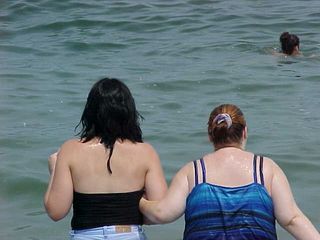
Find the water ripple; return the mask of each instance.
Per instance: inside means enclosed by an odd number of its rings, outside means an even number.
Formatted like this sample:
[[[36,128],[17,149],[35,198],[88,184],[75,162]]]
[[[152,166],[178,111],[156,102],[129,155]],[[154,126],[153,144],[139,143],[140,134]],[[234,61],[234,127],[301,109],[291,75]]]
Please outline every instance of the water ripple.
[[[42,199],[48,179],[46,157],[66,139],[74,137],[74,127],[79,121],[88,92],[94,81],[105,76],[116,77],[125,80],[135,97],[138,108],[145,117],[142,125],[145,140],[152,142],[160,153],[167,179],[171,180],[178,167],[212,149],[206,135],[206,127],[208,116],[213,107],[224,102],[236,103],[245,113],[249,127],[248,148],[274,158],[286,171],[297,191],[296,199],[319,226],[317,206],[319,196],[308,194],[311,188],[316,194],[319,168],[319,130],[320,123],[319,100],[320,26],[319,17],[320,1],[262,1],[242,0],[234,1],[212,0],[173,0],[169,1],[145,0],[132,1],[126,0],[95,1],[77,0],[57,1],[49,0],[0,1],[0,69],[0,108],[1,120],[0,154],[1,162],[0,173],[1,219],[2,227],[0,238],[11,240],[20,239],[44,239],[63,238],[68,226],[64,223],[51,224],[42,209]],[[278,57],[271,54],[279,49],[279,33],[287,31],[299,34],[303,56],[295,57]],[[181,233],[174,226],[171,232],[166,229],[165,235],[157,234],[157,230],[150,230],[150,239],[181,239]],[[24,223],[30,220],[35,223],[31,226]],[[290,238],[280,233],[281,240]]]

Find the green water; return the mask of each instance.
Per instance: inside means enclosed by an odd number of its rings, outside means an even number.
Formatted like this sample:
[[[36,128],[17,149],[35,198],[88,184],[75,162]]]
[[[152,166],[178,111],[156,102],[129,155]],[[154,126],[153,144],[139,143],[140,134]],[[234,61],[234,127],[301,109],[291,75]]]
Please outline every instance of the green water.
[[[56,223],[48,218],[42,206],[42,199],[48,180],[47,157],[60,146],[63,141],[74,136],[74,127],[78,123],[88,91],[94,82],[104,76],[121,78],[132,89],[138,108],[145,119],[142,125],[145,141],[151,142],[160,154],[168,182],[181,166],[212,150],[206,135],[206,122],[212,107],[225,102],[237,104],[245,113],[249,128],[248,150],[270,156],[283,168],[290,181],[297,203],[316,226],[320,228],[319,192],[320,150],[320,74],[319,69],[320,57],[320,24],[320,1],[257,1],[249,0],[213,1],[206,0],[190,1],[128,1],[54,1],[50,0],[30,1],[0,1],[0,214],[0,240],[33,239],[67,239],[70,222],[70,216]],[[276,57],[269,53],[279,48],[278,37],[283,30],[295,33],[300,37],[304,57],[290,58]],[[146,227],[150,240],[171,239],[181,239],[183,228],[183,218],[169,225]],[[289,235],[279,228],[279,239],[292,239]]]

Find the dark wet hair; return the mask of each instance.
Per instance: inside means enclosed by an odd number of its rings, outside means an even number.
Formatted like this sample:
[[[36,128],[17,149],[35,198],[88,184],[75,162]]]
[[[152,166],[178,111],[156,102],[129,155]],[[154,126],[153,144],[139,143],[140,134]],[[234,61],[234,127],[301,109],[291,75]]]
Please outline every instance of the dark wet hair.
[[[283,32],[280,37],[281,46],[283,54],[284,53],[290,55],[293,53],[295,47],[298,46],[299,49],[299,39],[295,34],[291,34],[288,32]]]
[[[125,140],[129,140],[133,142],[143,142],[142,137],[142,132],[140,126],[140,121],[142,117],[136,109],[135,102],[128,87],[124,83],[117,79],[113,78],[103,78],[94,84],[88,95],[86,104],[80,121],[76,128],[81,124],[82,128],[78,134],[83,142],[87,142],[96,137],[101,138],[101,142],[109,151],[109,155],[107,163],[107,167],[110,174],[112,174],[110,163],[114,145],[117,139]]]
[[[246,121],[242,112],[238,107],[232,104],[223,104],[215,108],[214,108],[210,115],[208,122],[208,134],[215,147],[222,147],[234,144],[238,144],[242,142],[243,131],[246,126]]]

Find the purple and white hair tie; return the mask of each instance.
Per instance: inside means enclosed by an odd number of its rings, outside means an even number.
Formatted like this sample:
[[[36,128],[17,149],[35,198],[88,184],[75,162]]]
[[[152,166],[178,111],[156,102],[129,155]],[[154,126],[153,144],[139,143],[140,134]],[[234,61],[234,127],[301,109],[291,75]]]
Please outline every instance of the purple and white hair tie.
[[[220,113],[222,114],[218,114],[214,119],[213,122],[215,122],[219,125],[220,123],[225,122],[227,123],[227,127],[228,129],[230,128],[232,124],[232,120],[229,114],[225,113]]]

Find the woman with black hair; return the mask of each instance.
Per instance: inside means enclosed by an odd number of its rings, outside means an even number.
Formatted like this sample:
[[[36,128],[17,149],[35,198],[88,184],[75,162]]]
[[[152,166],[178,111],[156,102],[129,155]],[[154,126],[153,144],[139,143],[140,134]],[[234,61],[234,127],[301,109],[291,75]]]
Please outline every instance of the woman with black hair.
[[[94,84],[89,94],[79,125],[81,124],[80,139],[72,139],[65,142],[57,153],[50,156],[49,161],[50,181],[44,199],[44,203],[47,213],[55,222],[66,216],[73,204],[73,214],[71,225],[70,239],[123,239],[146,239],[142,228],[143,218],[139,210],[139,201],[143,194],[150,200],[158,200],[163,197],[167,189],[166,183],[158,154],[150,144],[143,142],[139,121],[141,116],[136,109],[134,100],[127,86],[117,79],[105,78]]]
[[[295,34],[291,34],[288,32],[283,32],[280,37],[281,46],[282,52],[283,53],[287,55],[294,55],[292,56],[298,55],[300,54],[299,47],[299,39]]]

